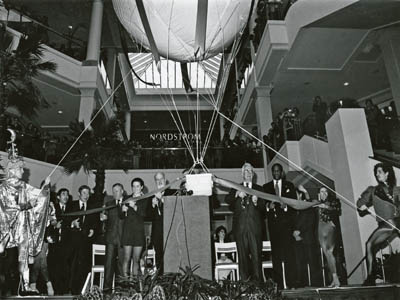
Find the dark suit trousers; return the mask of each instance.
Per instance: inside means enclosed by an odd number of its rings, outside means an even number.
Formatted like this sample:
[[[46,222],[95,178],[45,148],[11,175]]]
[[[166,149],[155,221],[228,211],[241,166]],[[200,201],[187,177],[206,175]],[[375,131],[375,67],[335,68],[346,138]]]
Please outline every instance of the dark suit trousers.
[[[284,262],[286,284],[288,288],[295,287],[296,283],[296,261],[294,247],[294,239],[288,225],[284,223],[278,222],[276,220],[273,216],[268,216],[268,226],[270,234],[271,245],[272,251],[273,273],[273,280],[277,283],[279,288],[282,289],[284,288],[283,281],[283,275],[282,262]]]
[[[73,247],[71,258],[72,263],[71,266],[71,277],[70,282],[71,290],[73,295],[78,295],[80,294],[84,284],[87,276],[90,271],[91,263],[92,265],[91,252],[91,242],[87,237],[81,236],[72,243]]]
[[[241,280],[247,280],[252,273],[251,280],[261,281],[261,276],[262,264],[261,260],[262,250],[262,244],[261,235],[257,236],[253,233],[247,230],[242,232],[235,235],[236,242],[238,251],[239,271]]]
[[[302,241],[295,242],[296,246],[296,254],[297,276],[297,282],[296,287],[303,287],[309,285],[308,272],[307,265],[309,266],[310,272],[310,276],[311,286],[315,287],[319,287],[323,285],[321,265],[320,262],[321,260],[318,243],[309,244]]]
[[[155,253],[156,251],[156,264],[158,271],[159,269],[159,274],[163,274],[163,249],[164,245],[163,236],[163,220],[162,218],[158,218],[153,221],[152,226],[152,243],[154,247]]]
[[[104,287],[104,291],[112,291],[112,286],[114,274],[117,276],[122,276],[123,247],[121,245],[113,244],[106,244],[105,263],[105,270]]]
[[[63,242],[58,242],[53,244],[49,244],[49,250],[48,261],[50,277],[56,294],[59,295],[65,294],[69,292],[69,287],[68,285],[70,277],[70,272],[71,266],[67,261],[69,254],[71,250],[70,246]]]

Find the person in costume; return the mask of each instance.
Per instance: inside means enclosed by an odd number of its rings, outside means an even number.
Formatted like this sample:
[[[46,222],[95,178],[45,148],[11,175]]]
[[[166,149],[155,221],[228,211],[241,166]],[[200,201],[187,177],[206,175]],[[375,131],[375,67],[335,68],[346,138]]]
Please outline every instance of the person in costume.
[[[336,224],[338,217],[341,213],[341,208],[340,201],[333,196],[329,194],[328,189],[324,186],[319,189],[319,200],[323,203],[319,205],[318,204],[319,210],[318,239],[324,255],[326,257],[328,268],[332,276],[332,282],[329,287],[340,287],[340,282],[337,274],[336,261],[334,254],[335,249],[337,241],[337,226]]]
[[[4,252],[6,248],[18,247],[18,267],[20,275],[21,289],[21,294],[27,294],[32,293],[29,283],[29,272],[28,263],[33,261],[33,257],[39,254],[42,247],[47,221],[49,205],[49,193],[45,190],[38,189],[26,183],[22,180],[24,163],[19,155],[14,143],[16,134],[12,132],[12,137],[10,142],[9,157],[9,161],[6,168],[6,178],[0,186],[0,253]],[[49,176],[45,181],[46,187],[50,182]]]
[[[368,276],[364,282],[364,285],[375,285],[375,279],[373,273],[373,264],[376,253],[386,241],[389,241],[397,235],[398,235],[398,228],[400,224],[400,213],[399,209],[400,203],[400,187],[396,186],[396,178],[394,172],[393,167],[382,163],[379,163],[374,166],[374,174],[378,185],[374,186],[369,186],[361,195],[357,202],[357,205],[360,216],[364,216],[368,214],[368,208],[373,206],[377,216],[378,228],[373,231],[366,244],[366,256]]]

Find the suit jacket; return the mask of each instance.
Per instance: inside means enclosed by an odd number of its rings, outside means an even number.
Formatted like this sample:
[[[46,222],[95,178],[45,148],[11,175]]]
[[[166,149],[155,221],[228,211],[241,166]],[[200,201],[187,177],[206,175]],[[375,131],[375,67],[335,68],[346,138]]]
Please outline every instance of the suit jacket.
[[[89,214],[91,215],[80,216],[80,228],[71,228],[71,222],[78,218],[74,216],[68,220],[68,226],[70,227],[70,231],[71,243],[78,244],[85,240],[89,239],[88,236],[91,229],[94,230],[98,215],[96,214]],[[80,211],[79,201],[77,200],[71,202],[67,208],[66,213],[76,212]],[[86,210],[93,208],[95,208],[93,204],[88,201],[86,206]]]
[[[148,214],[153,222],[163,222],[163,204],[160,200],[159,206],[157,206],[153,207],[152,202],[153,197],[152,196],[148,205]],[[177,191],[178,190],[172,189],[166,189],[163,194],[163,197],[168,196],[174,195]]]
[[[305,244],[312,244],[317,242],[318,215],[317,213],[318,211],[314,208],[308,208],[310,209],[301,210],[297,211],[295,222],[294,229],[300,231],[300,236]]]
[[[56,229],[55,230],[55,238],[56,242],[64,242],[62,243],[68,242],[68,241],[70,237],[70,232],[71,226],[70,228],[71,222],[71,218],[62,216],[63,212],[61,208],[60,203],[57,201],[58,202],[54,204],[57,222],[62,221],[60,230]],[[68,201],[65,207],[65,212],[67,212],[71,203],[72,202]]]
[[[119,206],[109,209],[104,212],[107,217],[105,221],[105,244],[121,245],[121,240],[124,221],[123,217],[124,217],[122,212]],[[116,204],[116,200],[111,196],[106,196],[104,201],[106,207]],[[122,199],[125,200],[125,198]]]
[[[231,189],[229,194],[225,198],[225,202],[229,204],[229,208],[233,211],[233,229],[234,235],[239,235],[244,232],[249,231],[253,233],[261,238],[262,232],[264,213],[265,215],[265,200],[258,198],[256,207],[253,203],[251,195],[247,195],[243,199],[239,197],[235,197],[237,190]],[[262,191],[262,187],[258,185],[253,183],[252,185],[252,189]]]
[[[279,204],[275,203],[275,209],[270,209],[267,214],[269,222],[276,222],[284,226],[288,228],[286,229],[294,230],[295,219],[296,215],[296,211],[292,208],[288,206],[286,212]],[[296,199],[296,190],[293,183],[282,179],[281,196],[289,198]],[[275,189],[273,180],[263,185],[264,192],[275,195]]]

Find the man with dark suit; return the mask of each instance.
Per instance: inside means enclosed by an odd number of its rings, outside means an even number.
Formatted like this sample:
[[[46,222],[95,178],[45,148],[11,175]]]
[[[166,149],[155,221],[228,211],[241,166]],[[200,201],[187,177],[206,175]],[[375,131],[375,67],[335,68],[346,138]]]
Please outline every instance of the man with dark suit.
[[[49,245],[49,253],[48,258],[50,270],[50,275],[51,279],[54,283],[55,293],[60,295],[69,293],[69,288],[68,284],[70,277],[70,266],[67,262],[67,260],[69,253],[72,249],[69,240],[70,227],[69,218],[62,216],[68,209],[67,207],[71,205],[69,201],[70,196],[68,189],[62,188],[57,193],[57,201],[54,206],[55,210],[57,223],[54,227],[53,233],[54,233],[53,237],[54,243]]]
[[[283,204],[277,204],[273,202],[267,202],[266,206],[267,210],[268,227],[270,238],[272,251],[273,273],[273,278],[280,289],[284,288],[283,279],[283,274],[285,273],[286,284],[288,288],[295,287],[296,275],[296,267],[294,245],[295,240],[293,236],[295,222],[296,212],[294,209]],[[296,199],[296,191],[294,186],[291,182],[284,180],[283,175],[284,175],[282,166],[278,163],[277,163],[272,166],[272,172],[273,180],[264,185],[263,188],[266,193],[273,194],[280,197],[284,197]],[[282,267],[282,263],[284,263],[284,273]]]
[[[163,230],[163,209],[164,197],[167,196],[174,195],[177,191],[173,189],[166,189],[165,191],[157,193],[152,199],[152,205],[149,207],[150,211],[150,215],[152,220],[151,241],[154,247],[156,254],[156,263],[159,274],[163,274],[163,253],[164,249]],[[154,176],[156,186],[157,190],[166,186],[166,181],[164,172],[157,172]]]
[[[70,244],[72,249],[70,257],[71,269],[71,278],[70,283],[72,294],[76,295],[80,294],[87,275],[90,271],[92,259],[91,258],[91,254],[96,220],[94,219],[96,216],[92,214],[79,216],[78,218],[73,217],[70,223]],[[69,213],[81,211],[86,211],[92,208],[94,208],[92,204],[88,202],[90,194],[90,188],[83,184],[79,189],[79,200],[71,202],[71,206],[67,206],[68,210],[65,213]]]
[[[121,183],[115,183],[112,188],[113,196],[105,198],[105,207],[115,205],[115,207],[107,210],[100,214],[100,221],[105,223],[105,241],[106,245],[105,262],[104,292],[112,292],[112,285],[114,274],[122,276],[122,268],[123,248],[121,244],[121,239],[124,219],[121,217],[122,212],[120,208],[124,199],[125,191]]]
[[[321,260],[319,243],[317,239],[318,219],[317,210],[313,207],[303,210],[298,210],[296,213],[295,225],[293,233],[295,240],[297,275],[296,287],[301,287],[308,286],[308,271],[310,276],[311,286],[316,287],[322,286],[322,275],[320,262]],[[310,197],[307,190],[301,185],[299,185],[296,192],[298,201],[310,201]],[[309,270],[306,268],[308,264]]]
[[[251,279],[258,281],[262,279],[261,273],[262,265],[261,257],[262,251],[262,227],[265,209],[264,200],[237,190],[231,189],[230,193],[225,197],[225,202],[229,204],[230,209],[234,212],[233,219],[233,233],[237,245],[239,264],[240,280],[247,280],[251,275]],[[262,191],[262,187],[253,183],[254,170],[251,164],[245,163],[242,168],[243,186],[256,190]]]

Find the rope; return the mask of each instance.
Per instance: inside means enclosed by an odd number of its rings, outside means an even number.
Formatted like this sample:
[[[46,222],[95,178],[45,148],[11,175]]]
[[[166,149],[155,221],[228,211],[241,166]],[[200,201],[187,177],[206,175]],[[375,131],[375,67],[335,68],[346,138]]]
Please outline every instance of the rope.
[[[244,132],[246,132],[249,136],[253,138],[272,151],[278,156],[288,163],[304,173],[314,180],[318,183],[325,187],[332,192],[337,196],[343,200],[347,205],[356,210],[359,208],[354,204],[351,201],[341,194],[337,192],[328,186],[311,174],[295,163],[265,143],[257,137],[247,130],[226,116],[218,110],[217,113],[230,122],[234,125],[239,128]],[[368,210],[371,215],[378,219],[387,224],[392,228],[400,232],[400,229],[380,216]]]
[[[191,156],[194,162],[196,161],[193,151],[189,143],[186,133],[182,134],[182,132],[172,112],[169,108],[164,98],[165,97],[161,95],[161,98],[164,104],[167,108],[178,130],[182,137],[187,149],[188,149],[189,153]],[[179,114],[178,115],[179,117]]]

